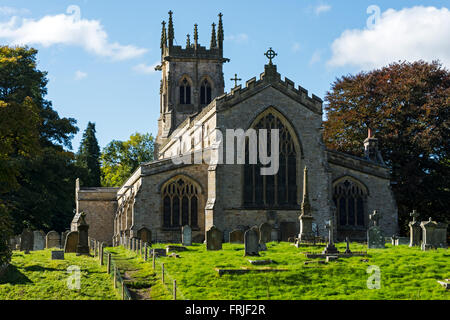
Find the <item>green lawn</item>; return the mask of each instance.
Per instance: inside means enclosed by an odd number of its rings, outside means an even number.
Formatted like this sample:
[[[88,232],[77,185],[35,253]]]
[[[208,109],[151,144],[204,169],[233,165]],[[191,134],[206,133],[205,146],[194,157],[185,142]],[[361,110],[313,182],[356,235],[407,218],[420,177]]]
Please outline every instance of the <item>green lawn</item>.
[[[51,250],[44,250],[42,251],[33,251],[26,255],[22,252],[14,251],[11,263],[7,271],[0,279],[0,300],[83,300],[87,299],[96,300],[115,300],[120,298],[113,287],[113,281],[106,271],[106,266],[100,266],[98,259],[84,256],[77,257],[75,253],[65,254],[65,260],[51,260]],[[81,273],[80,290],[70,290],[67,284],[68,278],[72,275],[67,272],[68,266],[79,266]]]
[[[299,249],[288,243],[268,243],[268,251],[261,252],[261,257],[244,257],[244,245],[224,243],[222,251],[206,251],[204,244],[193,244],[188,251],[179,253],[180,258],[167,257],[159,258],[157,270],[160,274],[160,263],[164,262],[165,268],[172,279],[177,279],[178,289],[186,299],[231,299],[236,300],[259,299],[384,299],[450,299],[450,293],[436,282],[450,277],[450,251],[442,249],[423,252],[418,248],[410,248],[405,245],[394,247],[387,245],[387,249],[369,249],[367,257],[340,258],[338,262],[331,262],[327,264],[304,264],[308,259],[300,252],[309,251],[321,251],[322,248],[303,247]],[[236,275],[226,274],[219,276],[215,268],[238,269],[246,268],[257,269],[268,267],[279,269],[289,269],[285,272],[251,273]],[[367,289],[368,276],[367,267],[373,265],[380,267],[381,289]],[[276,263],[266,266],[254,266],[249,263],[248,259],[271,259]],[[367,251],[366,246],[353,243],[350,248],[354,251]],[[340,251],[345,251],[345,244],[341,243],[336,245]],[[162,247],[165,245],[155,245],[155,247]],[[369,259],[362,263],[361,259]]]

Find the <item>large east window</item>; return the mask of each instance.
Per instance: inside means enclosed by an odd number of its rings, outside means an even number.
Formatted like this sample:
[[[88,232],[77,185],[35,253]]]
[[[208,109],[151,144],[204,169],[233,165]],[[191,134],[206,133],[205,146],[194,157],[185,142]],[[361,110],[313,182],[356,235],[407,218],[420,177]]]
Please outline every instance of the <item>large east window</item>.
[[[367,192],[363,186],[352,179],[346,178],[338,182],[333,185],[333,198],[337,211],[337,221],[340,226],[365,226],[365,200],[367,196]]]

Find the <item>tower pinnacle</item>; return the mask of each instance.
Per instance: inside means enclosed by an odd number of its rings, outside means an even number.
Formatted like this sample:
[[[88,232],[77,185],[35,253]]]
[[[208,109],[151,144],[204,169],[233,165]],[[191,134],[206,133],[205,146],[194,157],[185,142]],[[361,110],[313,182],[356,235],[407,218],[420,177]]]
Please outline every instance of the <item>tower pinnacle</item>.
[[[216,39],[215,23],[212,24],[212,28],[211,39],[210,48],[215,48],[217,46]]]
[[[173,12],[171,10],[167,13],[169,14],[168,29],[168,41],[169,47],[171,47],[173,46],[174,34],[174,30],[172,16]]]

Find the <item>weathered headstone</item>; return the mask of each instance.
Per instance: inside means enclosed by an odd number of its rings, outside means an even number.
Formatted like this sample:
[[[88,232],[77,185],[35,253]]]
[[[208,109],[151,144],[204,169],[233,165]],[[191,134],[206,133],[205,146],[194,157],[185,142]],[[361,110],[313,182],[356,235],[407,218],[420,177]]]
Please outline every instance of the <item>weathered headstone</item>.
[[[45,250],[45,236],[44,232],[40,231],[34,231],[33,234],[34,236],[33,251]]]
[[[182,227],[182,242],[183,246],[191,246],[192,244],[192,230],[190,226],[188,225],[186,225]]]
[[[32,251],[34,246],[34,235],[32,231],[28,228],[26,229],[24,229],[21,235],[20,250],[23,251],[27,252],[28,251]]]
[[[350,254],[352,253],[350,249],[350,242],[348,237],[346,237],[346,248],[345,252],[346,254]]]
[[[271,241],[271,236],[272,226],[268,223],[262,223],[259,228],[259,233],[260,237],[259,242],[262,243],[266,243]]]
[[[416,219],[419,215],[416,210],[413,210],[410,214],[410,215],[413,219],[413,221],[409,222],[410,232],[410,241],[409,246],[411,247],[416,246],[420,246],[421,242],[421,231],[420,222],[416,221]]]
[[[206,233],[206,249],[209,250],[220,250],[222,249],[222,245],[223,233],[219,229],[214,226],[212,226]]]
[[[54,231],[50,231],[46,236],[46,248],[60,248],[61,246],[61,240],[60,235],[58,232]]]
[[[51,256],[52,260],[64,260],[64,251],[60,250],[55,250],[51,252]]]
[[[373,214],[369,215],[369,219],[373,222],[373,226],[369,228],[367,232],[367,236],[368,248],[385,248],[385,241],[384,236],[379,226],[378,227],[378,222],[381,217],[381,214],[376,210],[374,210]]]
[[[244,233],[242,230],[238,229],[231,231],[229,234],[230,243],[244,243]]]
[[[137,232],[137,234],[138,238],[142,240],[145,243],[151,243],[152,239],[152,234],[150,230],[144,227]]]
[[[259,256],[259,238],[257,230],[257,228],[253,227],[252,228],[246,231],[244,235],[244,240],[245,256]]]
[[[78,236],[78,231],[72,231],[67,235],[64,249],[65,253],[76,253],[77,251],[78,242],[79,234]]]
[[[284,221],[280,223],[281,242],[282,241],[288,241],[288,238],[293,237],[297,237],[298,234],[297,225],[295,222],[292,222]]]
[[[88,238],[88,234],[89,226],[86,222],[85,220],[86,216],[86,213],[82,212],[79,219],[77,228],[78,230],[78,239],[77,252],[77,256],[82,255],[90,255],[89,249]]]
[[[64,249],[66,241],[67,236],[71,231],[69,230],[64,231],[61,235],[61,248]]]
[[[322,253],[327,255],[329,254],[331,255],[339,253],[339,252],[335,246],[334,243],[334,236],[333,238],[334,231],[333,220],[329,220],[326,224],[326,229],[328,229],[329,233],[328,239],[328,243]]]
[[[431,216],[428,221],[424,221],[420,224],[423,232],[422,237],[423,240],[422,245],[422,250],[425,250],[437,248],[447,248],[447,223],[439,223],[431,220]]]

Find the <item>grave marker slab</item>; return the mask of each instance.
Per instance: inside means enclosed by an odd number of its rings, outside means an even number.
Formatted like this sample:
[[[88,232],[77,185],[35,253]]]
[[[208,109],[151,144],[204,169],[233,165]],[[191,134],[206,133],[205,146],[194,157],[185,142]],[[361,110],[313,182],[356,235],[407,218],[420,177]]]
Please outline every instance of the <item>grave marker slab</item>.
[[[34,231],[33,233],[34,237],[33,250],[34,251],[44,250],[46,241],[45,240],[45,235],[43,231]]]
[[[24,252],[31,251],[32,251],[34,246],[34,235],[32,231],[28,228],[26,229],[24,229],[21,235],[20,247],[20,251],[26,251]]]
[[[244,240],[245,256],[259,256],[259,238],[257,230],[257,228],[253,227],[252,228],[246,231],[244,235]]]
[[[244,243],[244,233],[242,230],[238,229],[231,231],[229,234],[230,243],[240,243],[240,244]]]
[[[77,252],[78,240],[79,236],[78,231],[72,231],[67,235],[64,249],[65,253],[75,253]]]
[[[182,242],[183,246],[192,246],[192,230],[190,226],[188,225],[186,225],[182,227]]]
[[[49,231],[51,232],[47,233],[46,240],[46,248],[60,248],[61,246],[61,240],[60,235],[58,232],[54,231]]]
[[[64,260],[64,251],[60,250],[55,250],[51,252],[51,256],[52,260]]]
[[[207,250],[220,250],[222,249],[222,245],[223,233],[219,229],[214,226],[212,226],[206,233],[206,246]]]

